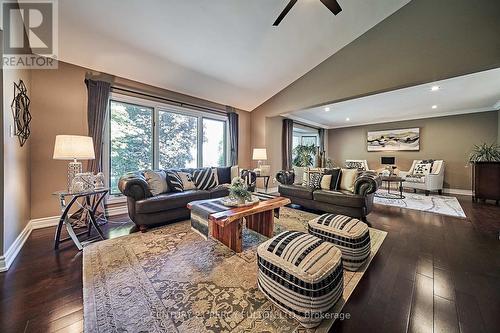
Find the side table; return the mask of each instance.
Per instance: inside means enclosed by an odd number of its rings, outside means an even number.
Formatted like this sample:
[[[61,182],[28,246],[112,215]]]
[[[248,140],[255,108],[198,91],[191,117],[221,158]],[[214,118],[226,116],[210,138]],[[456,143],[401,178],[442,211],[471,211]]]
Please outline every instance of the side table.
[[[102,201],[109,192],[109,188],[101,188],[82,192],[74,193],[67,191],[58,191],[53,193],[59,200],[62,214],[56,229],[54,249],[58,249],[60,243],[71,239],[79,250],[83,250],[83,246],[78,237],[85,234],[89,237],[91,232],[91,228],[94,227],[101,239],[105,239],[105,237],[97,222],[95,215],[97,209]],[[76,203],[82,211],[88,213],[88,223],[87,230],[77,234],[72,226],[70,218],[71,217],[70,210]],[[68,238],[61,239],[61,233],[63,225],[64,225],[69,235]],[[67,203],[67,198],[69,199],[69,203]],[[80,202],[78,199],[84,199]]]
[[[382,198],[391,199],[405,199],[405,197],[403,194],[403,178],[396,176],[381,176],[381,178],[382,182],[386,182],[387,184],[387,193],[375,193],[375,196]],[[391,192],[391,183],[398,183],[398,185],[399,193],[397,193]]]
[[[266,192],[267,194],[268,188],[270,177],[269,175],[258,175],[255,177],[259,178],[263,178],[264,182],[264,184]]]

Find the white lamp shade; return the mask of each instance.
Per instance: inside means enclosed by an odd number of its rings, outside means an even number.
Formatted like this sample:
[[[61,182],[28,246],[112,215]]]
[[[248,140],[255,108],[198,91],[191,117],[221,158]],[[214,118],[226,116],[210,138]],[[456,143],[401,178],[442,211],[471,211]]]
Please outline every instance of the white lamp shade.
[[[95,159],[95,155],[94,150],[92,137],[85,136],[67,135],[57,135],[55,141],[53,159],[62,160],[84,160]]]
[[[253,151],[253,155],[252,159],[255,160],[267,160],[267,153],[266,148],[254,148]]]

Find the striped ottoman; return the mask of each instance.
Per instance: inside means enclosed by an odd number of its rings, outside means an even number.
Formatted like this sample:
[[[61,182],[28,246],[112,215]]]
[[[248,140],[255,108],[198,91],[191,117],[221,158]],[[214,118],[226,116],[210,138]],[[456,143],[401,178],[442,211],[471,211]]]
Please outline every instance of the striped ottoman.
[[[344,269],[355,271],[364,264],[366,260],[369,256],[371,251],[371,245],[368,225],[357,219],[342,215],[328,214],[324,214],[308,222],[308,230],[309,234],[316,236],[335,245],[341,250]]]
[[[322,319],[322,313],[326,312],[336,303],[343,293],[343,273],[341,253],[335,246],[316,237],[303,232],[293,231],[286,231],[261,244],[257,249],[258,263],[258,287],[270,301],[286,313],[291,315],[299,321],[305,328],[312,328],[318,326]]]

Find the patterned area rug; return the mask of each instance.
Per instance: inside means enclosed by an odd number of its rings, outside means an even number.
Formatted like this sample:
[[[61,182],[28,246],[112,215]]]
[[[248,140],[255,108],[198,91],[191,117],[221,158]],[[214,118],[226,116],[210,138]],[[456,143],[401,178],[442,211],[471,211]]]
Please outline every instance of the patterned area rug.
[[[243,236],[244,252],[237,254],[214,239],[205,240],[191,230],[189,221],[183,221],[141,233],[137,233],[92,244],[84,248],[83,269],[84,319],[85,332],[280,332],[327,332],[342,309],[381,245],[387,233],[376,229],[370,229],[372,247],[369,261],[356,272],[344,271],[344,295],[331,310],[332,315],[315,330],[306,330],[271,304],[257,288],[256,247],[267,238],[246,229]],[[286,230],[306,230],[306,223],[317,215],[285,207],[281,209],[281,218],[275,220],[275,234]]]
[[[393,199],[375,196],[374,203],[379,204],[404,208],[435,213],[438,214],[467,218],[458,200],[454,197],[434,195],[424,196],[426,195],[415,193],[410,193],[404,192],[405,199]],[[378,190],[377,193],[384,195],[388,192],[385,190]],[[396,192],[396,190],[392,190],[391,193]]]

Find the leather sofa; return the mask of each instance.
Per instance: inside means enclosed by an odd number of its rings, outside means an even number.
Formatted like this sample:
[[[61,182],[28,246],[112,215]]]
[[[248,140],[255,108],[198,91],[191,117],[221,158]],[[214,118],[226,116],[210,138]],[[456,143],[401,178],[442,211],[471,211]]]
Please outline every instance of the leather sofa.
[[[220,180],[219,186],[209,190],[188,190],[181,192],[169,192],[154,196],[151,194],[143,171],[130,172],[121,177],[118,183],[118,188],[127,198],[127,204],[129,216],[141,231],[146,231],[149,226],[163,224],[174,221],[184,220],[190,218],[190,211],[186,206],[191,201],[210,199],[223,197],[229,195],[228,187],[221,184],[229,184],[232,178],[233,174],[229,177],[221,177],[220,167],[216,169]],[[192,173],[193,169],[182,169],[181,171]],[[236,176],[239,171],[236,170]]]
[[[369,171],[361,172],[355,180],[354,188],[354,192],[342,190],[332,190],[312,189],[306,186],[299,184],[293,184],[294,178],[293,171],[281,171],[275,176],[280,184],[278,188],[279,195],[289,198],[293,203],[303,207],[324,212],[346,215],[352,217],[361,219],[366,222],[366,216],[371,212],[373,205],[374,194],[381,185],[381,178],[376,173]]]

